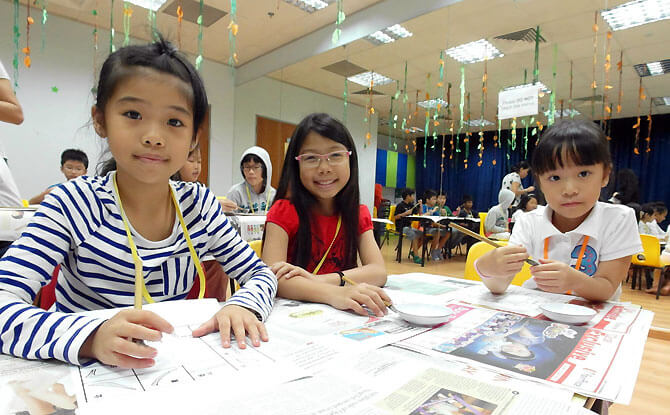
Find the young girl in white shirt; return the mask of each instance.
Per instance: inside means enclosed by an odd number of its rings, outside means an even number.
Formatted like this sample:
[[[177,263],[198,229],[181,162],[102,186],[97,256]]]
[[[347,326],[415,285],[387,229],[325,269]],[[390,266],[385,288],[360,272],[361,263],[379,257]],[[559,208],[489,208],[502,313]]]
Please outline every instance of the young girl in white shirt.
[[[600,189],[607,184],[612,163],[608,143],[602,131],[592,122],[581,120],[561,120],[545,132],[534,152],[531,167],[547,199],[547,207],[522,216],[515,225],[508,246],[489,251],[474,264],[485,284],[493,294],[504,292],[527,258],[533,255],[541,264],[531,267],[532,279],[527,281],[524,286],[554,293],[571,293],[593,301],[617,300],[620,294],[620,285],[628,270],[632,255],[642,251],[634,211],[629,207],[598,202]]]

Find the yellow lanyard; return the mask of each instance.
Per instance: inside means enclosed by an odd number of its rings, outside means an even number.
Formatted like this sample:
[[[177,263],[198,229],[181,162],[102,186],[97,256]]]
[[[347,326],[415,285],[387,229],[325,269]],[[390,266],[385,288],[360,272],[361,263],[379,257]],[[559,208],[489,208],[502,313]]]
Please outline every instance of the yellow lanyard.
[[[335,241],[340,229],[341,225],[341,215],[340,217],[339,215],[338,220],[336,227],[336,231],[332,240],[328,248],[325,252],[322,258],[318,264],[312,272],[313,274],[317,274],[317,273],[321,267],[325,260]]]
[[[574,268],[579,271],[584,254],[589,240],[589,236],[585,235],[583,239],[583,242],[578,255],[577,261]],[[548,259],[549,237],[544,239],[544,259]],[[566,294],[572,295],[572,291],[568,290]]]
[[[245,187],[247,192],[248,198],[249,206],[253,214],[255,214],[255,210],[254,210],[251,198],[251,196],[248,184],[245,183]],[[266,202],[265,213],[266,215],[269,205],[269,198],[270,192],[268,191]],[[259,209],[259,214],[260,212],[260,207]],[[266,187],[266,191],[268,190]]]
[[[141,310],[142,304],[142,297],[149,303],[155,302],[148,292],[144,283],[142,260],[139,255],[131,233],[129,223],[125,214],[119,192],[115,173],[113,177],[114,188],[118,202],[121,215],[129,243],[134,264],[135,270],[135,300],[134,307]],[[205,276],[198,257],[191,240],[173,190],[169,185],[172,200],[191,255],[193,261],[199,276],[200,285],[198,299],[204,298],[205,288]]]

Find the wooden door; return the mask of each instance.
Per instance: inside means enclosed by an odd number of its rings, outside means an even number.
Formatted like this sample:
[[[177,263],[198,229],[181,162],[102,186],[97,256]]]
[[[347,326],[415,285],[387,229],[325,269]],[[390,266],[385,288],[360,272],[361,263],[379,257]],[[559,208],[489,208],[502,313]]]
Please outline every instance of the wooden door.
[[[262,147],[269,153],[273,169],[273,174],[271,180],[271,186],[277,189],[283,165],[285,153],[285,144],[292,135],[296,125],[259,116],[256,116],[256,145]]]

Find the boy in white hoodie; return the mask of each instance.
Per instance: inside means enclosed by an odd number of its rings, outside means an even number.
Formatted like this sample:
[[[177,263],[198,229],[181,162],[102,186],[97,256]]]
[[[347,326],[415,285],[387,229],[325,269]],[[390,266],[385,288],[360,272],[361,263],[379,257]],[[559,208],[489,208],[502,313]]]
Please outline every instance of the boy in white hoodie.
[[[488,212],[484,225],[485,233],[489,238],[501,240],[509,240],[510,234],[508,224],[508,210],[513,201],[514,201],[515,195],[511,190],[505,189],[501,189],[498,196],[499,204],[492,207]]]
[[[268,152],[264,149],[257,146],[253,146],[245,151],[241,157],[240,166],[240,170],[244,180],[241,182],[232,186],[229,191],[226,199],[221,201],[222,206],[224,211],[232,211],[238,209],[246,213],[265,215],[269,209],[277,191],[270,184],[272,173],[272,164]]]

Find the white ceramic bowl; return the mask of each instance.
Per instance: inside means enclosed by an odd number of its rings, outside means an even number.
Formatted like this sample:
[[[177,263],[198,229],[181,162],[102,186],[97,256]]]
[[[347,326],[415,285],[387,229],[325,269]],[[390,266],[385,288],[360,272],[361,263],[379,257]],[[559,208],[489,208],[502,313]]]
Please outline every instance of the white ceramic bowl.
[[[413,324],[431,326],[445,322],[452,312],[450,309],[443,306],[417,303],[411,303],[407,304],[393,304],[401,318]]]
[[[589,322],[597,313],[596,311],[590,308],[573,304],[559,303],[548,303],[540,306],[544,315],[553,321],[569,324],[581,324]]]

